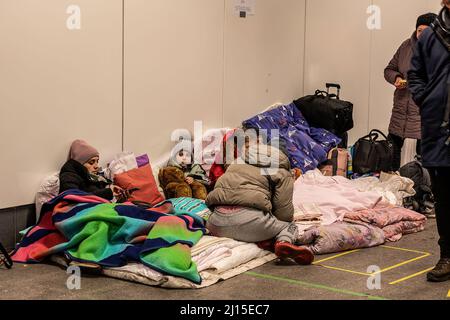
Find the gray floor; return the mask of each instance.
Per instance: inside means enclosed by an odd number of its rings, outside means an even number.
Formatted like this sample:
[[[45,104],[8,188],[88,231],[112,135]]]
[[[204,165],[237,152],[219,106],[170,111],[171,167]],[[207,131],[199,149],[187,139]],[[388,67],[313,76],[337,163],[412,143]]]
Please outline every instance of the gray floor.
[[[66,286],[67,274],[60,267],[46,264],[30,265],[16,264],[12,270],[0,269],[0,299],[165,299],[184,299],[195,300],[210,299],[239,300],[243,299],[310,300],[329,300],[378,299],[413,300],[449,299],[450,282],[440,283],[430,283],[426,281],[424,273],[408,278],[433,266],[438,259],[437,236],[435,221],[431,219],[427,224],[426,230],[417,234],[408,235],[396,243],[389,243],[384,246],[352,252],[321,262],[324,259],[336,256],[336,254],[315,257],[318,264],[309,266],[281,265],[272,262],[233,278],[204,289],[196,290],[177,290],[156,288],[100,276],[82,276],[81,290],[68,290]],[[384,270],[381,274],[381,289],[367,289],[368,276],[364,274],[372,264]],[[399,279],[398,283],[390,284]]]

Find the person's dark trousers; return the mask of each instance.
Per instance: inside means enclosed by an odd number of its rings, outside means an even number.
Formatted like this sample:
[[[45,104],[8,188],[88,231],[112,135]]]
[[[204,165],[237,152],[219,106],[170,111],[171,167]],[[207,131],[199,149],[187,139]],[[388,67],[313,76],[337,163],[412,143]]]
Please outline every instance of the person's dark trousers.
[[[417,140],[416,148],[416,152],[417,156],[419,156],[420,158],[421,154],[421,140],[419,140],[421,139]]]
[[[401,151],[404,144],[405,139],[399,136],[390,133],[387,138],[392,142],[393,146],[393,155],[392,170],[397,172],[400,168],[401,162]]]
[[[404,143],[405,139],[399,136],[389,133],[388,138],[393,144],[393,149],[394,153],[393,158],[393,165],[392,170],[397,172],[400,168],[401,164],[401,152],[404,145]],[[421,140],[417,140],[416,151],[416,153],[419,157],[421,154]]]
[[[441,258],[450,258],[450,167],[444,168],[428,168],[432,182],[432,188],[435,198],[435,210],[438,232],[440,237],[439,242],[441,253]]]

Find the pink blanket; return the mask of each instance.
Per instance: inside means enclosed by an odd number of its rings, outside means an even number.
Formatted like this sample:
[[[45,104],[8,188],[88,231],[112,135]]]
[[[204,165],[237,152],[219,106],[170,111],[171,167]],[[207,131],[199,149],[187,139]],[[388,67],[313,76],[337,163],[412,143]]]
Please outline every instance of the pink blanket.
[[[329,225],[337,221],[342,221],[346,212],[375,208],[377,206],[384,206],[388,204],[383,203],[383,198],[378,192],[368,191],[361,192],[352,181],[340,176],[334,177],[324,177],[319,170],[309,172],[298,179],[294,185],[293,203],[295,207],[304,206],[309,206],[313,205],[319,209],[322,214],[322,225]]]
[[[382,208],[376,208],[350,212],[346,213],[343,220],[350,222],[353,221],[359,221],[371,224],[380,228],[384,231],[386,240],[394,242],[400,240],[403,234],[413,233],[423,231],[427,220],[425,216],[414,211],[400,207],[386,207]]]

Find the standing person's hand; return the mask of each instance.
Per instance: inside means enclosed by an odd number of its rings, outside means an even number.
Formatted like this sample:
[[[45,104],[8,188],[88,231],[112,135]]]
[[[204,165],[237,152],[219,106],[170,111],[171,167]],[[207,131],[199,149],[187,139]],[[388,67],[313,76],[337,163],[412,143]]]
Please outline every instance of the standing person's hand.
[[[188,183],[190,186],[194,181],[193,177],[188,177],[185,179],[186,183]]]
[[[394,86],[398,89],[405,89],[407,86],[407,82],[403,78],[398,76],[396,79]]]

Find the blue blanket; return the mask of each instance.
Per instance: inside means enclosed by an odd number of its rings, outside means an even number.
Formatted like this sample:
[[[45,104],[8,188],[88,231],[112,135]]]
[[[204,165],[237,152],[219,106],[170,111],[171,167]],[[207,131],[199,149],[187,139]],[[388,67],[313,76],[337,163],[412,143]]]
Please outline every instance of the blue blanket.
[[[280,138],[280,148],[289,158],[292,167],[301,169],[303,173],[316,168],[322,163],[327,160],[327,155],[330,150],[338,145],[342,140],[327,130],[320,128],[311,128],[301,113],[296,107],[294,103],[288,105],[284,105],[272,110],[265,112],[243,122],[244,128],[254,128],[259,130],[263,129],[268,130],[267,135],[268,140],[270,141],[275,139],[270,129],[279,129]]]

